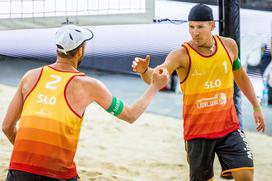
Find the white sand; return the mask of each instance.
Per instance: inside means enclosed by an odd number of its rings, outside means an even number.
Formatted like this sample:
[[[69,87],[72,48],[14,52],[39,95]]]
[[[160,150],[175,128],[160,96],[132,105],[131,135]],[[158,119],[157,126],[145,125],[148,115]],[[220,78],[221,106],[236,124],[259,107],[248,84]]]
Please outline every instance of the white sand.
[[[188,168],[182,135],[182,121],[168,117],[146,113],[140,117],[138,121],[131,125],[119,120],[107,113],[98,106],[94,104],[86,110],[85,117],[75,161],[76,161],[81,180],[86,181],[134,181],[138,180],[153,181],[188,181]],[[272,180],[272,137],[264,135],[258,133],[246,132],[247,139],[253,151],[255,163],[255,181],[268,181]],[[12,146],[2,132],[0,134],[0,180],[4,180],[7,172]],[[2,121],[8,105],[15,91],[16,88],[0,85],[0,123]],[[215,162],[215,181],[219,180],[220,167],[217,160]]]

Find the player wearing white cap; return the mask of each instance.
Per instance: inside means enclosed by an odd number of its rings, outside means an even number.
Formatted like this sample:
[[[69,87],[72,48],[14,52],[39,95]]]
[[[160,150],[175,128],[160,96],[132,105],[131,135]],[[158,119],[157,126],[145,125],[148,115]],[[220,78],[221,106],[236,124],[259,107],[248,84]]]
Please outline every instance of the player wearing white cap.
[[[128,105],[118,98],[112,95],[103,83],[78,71],[77,69],[84,56],[84,52],[86,41],[93,38],[93,34],[90,30],[72,25],[61,27],[56,34],[57,60],[53,64],[28,71],[21,80],[16,93],[10,104],[2,125],[3,131],[14,146],[10,162],[9,170],[6,181],[15,181],[19,180],[30,181],[52,181],[63,180],[75,181],[79,179],[74,160],[85,109],[90,104],[95,102],[110,113],[129,123],[133,123],[144,111],[157,91],[166,85],[169,79],[167,72],[163,68],[152,74],[152,82],[144,94],[131,106]],[[16,124],[20,120],[19,126],[17,129]]]

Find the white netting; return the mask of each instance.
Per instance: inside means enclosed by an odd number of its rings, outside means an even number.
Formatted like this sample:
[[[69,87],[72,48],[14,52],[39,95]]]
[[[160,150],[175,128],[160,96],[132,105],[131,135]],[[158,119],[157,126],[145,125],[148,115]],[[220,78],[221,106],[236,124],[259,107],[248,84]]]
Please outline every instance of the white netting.
[[[100,15],[132,13],[143,13],[146,11],[145,7],[146,5],[145,0],[0,0],[0,18],[14,18],[37,17],[65,16],[81,15]]]
[[[55,26],[66,21],[67,18],[77,19],[77,24],[87,25],[90,24],[123,24],[132,23],[144,23],[148,21],[151,22],[154,17],[154,0],[0,0],[0,23],[1,21],[0,29],[14,29],[22,27],[23,29],[23,23],[26,28],[33,28],[46,26],[50,27]],[[86,16],[91,17],[95,17],[99,16],[98,20],[87,19]],[[7,22],[8,20],[12,20],[12,22]],[[100,19],[102,15],[104,18]],[[56,21],[53,24],[52,21]],[[15,23],[14,27],[12,23]]]

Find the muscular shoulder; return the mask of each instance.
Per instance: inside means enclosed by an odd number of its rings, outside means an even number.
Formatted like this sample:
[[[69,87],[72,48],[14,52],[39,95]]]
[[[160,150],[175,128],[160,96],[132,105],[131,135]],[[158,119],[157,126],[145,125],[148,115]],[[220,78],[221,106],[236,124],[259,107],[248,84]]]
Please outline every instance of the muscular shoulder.
[[[238,54],[238,48],[235,40],[231,38],[225,37],[219,36],[221,37],[219,37],[225,47],[230,55],[233,61],[234,60],[237,58]]]
[[[175,69],[179,68],[180,67],[184,67],[187,63],[189,59],[189,58],[186,48],[182,47],[179,47],[179,48],[172,50],[169,54],[166,59],[169,63],[170,61],[172,65],[173,64]]]
[[[42,67],[34,69],[32,69],[26,72],[20,82],[20,83],[19,87],[21,88],[21,92],[22,92],[24,98],[29,92],[30,92],[37,82],[39,78],[41,73]]]
[[[219,36],[220,40],[222,41],[224,45],[229,47],[233,47],[237,46],[235,40],[233,39],[232,38]]]
[[[22,80],[37,79],[38,79],[42,69],[42,67],[38,67],[40,68],[32,69],[30,70],[25,73],[22,79]]]
[[[103,93],[108,92],[108,91],[105,85],[100,81],[94,78],[86,76],[75,76],[69,84],[67,88],[67,93],[73,95],[75,100],[76,100],[79,102],[84,102],[82,103],[86,106],[90,104],[92,102],[100,98]],[[76,99],[78,98],[79,100]]]
[[[173,50],[169,53],[169,55],[175,58],[180,58],[186,56],[188,57],[186,49],[182,46],[178,48]]]
[[[87,89],[97,85],[99,82],[98,80],[88,76],[77,76],[70,82],[76,85],[78,86],[76,87],[86,88],[87,88]]]
[[[96,79],[93,79],[87,76],[75,76],[70,82],[68,86],[68,90],[70,90],[76,94],[82,95],[83,96],[90,92],[91,91],[86,91],[89,90],[93,89],[94,86],[96,81],[94,80]]]
[[[102,82],[94,78],[87,76],[77,76],[73,78],[69,86],[75,91],[80,94],[89,97],[93,96],[96,92],[102,86],[104,86]]]

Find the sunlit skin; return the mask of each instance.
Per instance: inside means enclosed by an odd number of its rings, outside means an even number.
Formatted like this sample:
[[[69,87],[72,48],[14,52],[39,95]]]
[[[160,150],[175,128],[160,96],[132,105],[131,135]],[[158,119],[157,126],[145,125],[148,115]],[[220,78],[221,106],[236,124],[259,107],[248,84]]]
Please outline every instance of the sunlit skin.
[[[136,57],[132,64],[133,71],[139,73],[140,73],[142,79],[149,85],[151,81],[151,76],[153,72],[159,68],[164,68],[171,74],[176,70],[180,70],[178,74],[181,81],[182,80],[186,80],[189,70],[190,72],[191,60],[188,54],[188,50],[182,46],[181,46],[176,49],[172,50],[168,55],[163,63],[155,68],[149,68],[150,59],[150,55],[143,58]],[[215,28],[215,21],[189,21],[188,26],[189,32],[191,36],[191,40],[187,43],[202,56],[208,57],[212,56],[216,53],[217,49],[216,42],[212,34],[212,33]],[[264,132],[265,130],[265,122],[262,111],[260,110],[260,106],[255,94],[254,89],[244,69],[241,66],[238,70],[233,70],[233,76],[234,80],[238,86],[242,91],[251,103],[254,110],[253,114],[256,124],[256,130]],[[238,55],[238,48],[236,42],[232,39],[227,37],[223,37],[219,36],[220,40],[227,52],[231,62],[233,62],[237,59]],[[233,178],[237,181],[253,181],[253,170],[240,169],[240,170],[231,171]],[[195,58],[195,62],[202,58]]]
[[[85,53],[86,42],[85,41],[82,47],[82,48],[81,52],[82,50],[81,56],[78,61],[77,67],[80,67],[78,66],[82,63]]]
[[[212,35],[212,31],[214,30],[215,26],[215,22],[213,21],[205,22],[207,21],[190,21],[189,24],[189,32],[191,36],[192,40],[191,42],[193,47],[197,48],[198,49],[208,48],[212,48],[214,44],[214,41]]]

